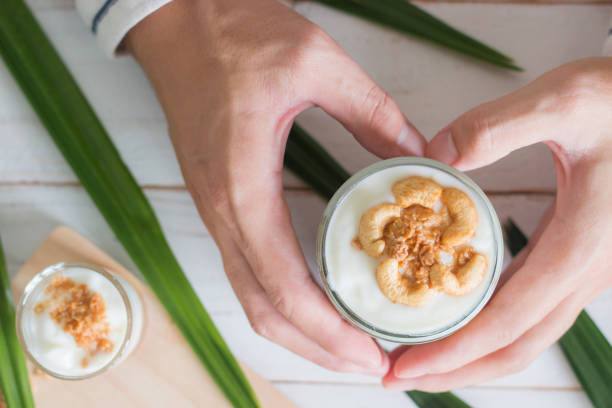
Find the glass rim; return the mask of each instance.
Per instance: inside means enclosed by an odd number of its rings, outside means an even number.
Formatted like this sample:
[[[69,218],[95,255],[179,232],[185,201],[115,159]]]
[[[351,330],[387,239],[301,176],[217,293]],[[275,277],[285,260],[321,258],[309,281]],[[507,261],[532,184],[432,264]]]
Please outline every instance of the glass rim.
[[[129,347],[132,335],[133,327],[133,312],[131,302],[127,293],[123,287],[124,283],[121,282],[115,274],[100,266],[85,262],[60,262],[47,267],[33,277],[28,283],[24,289],[17,304],[16,319],[16,328],[18,339],[24,352],[36,368],[53,377],[63,380],[82,380],[94,377],[106,371],[121,359],[126,351]],[[40,284],[50,277],[61,272],[72,268],[81,268],[89,270],[100,275],[112,284],[119,293],[125,307],[127,322],[125,334],[123,339],[112,358],[105,364],[97,370],[81,375],[67,375],[58,373],[43,365],[34,355],[29,349],[23,333],[22,322],[25,306],[33,292]]]
[[[498,282],[503,264],[504,249],[503,244],[503,236],[499,219],[489,199],[479,186],[469,177],[452,167],[437,161],[420,157],[401,157],[379,161],[362,169],[349,178],[334,194],[328,203],[322,217],[318,230],[316,248],[317,263],[323,288],[331,302],[338,311],[349,323],[372,336],[380,339],[403,344],[421,344],[441,339],[448,336],[463,327],[479,313],[489,300],[493,294]],[[487,284],[487,289],[477,303],[464,315],[452,323],[442,328],[421,333],[396,333],[378,327],[362,318],[347,305],[336,291],[331,288],[327,278],[328,274],[325,251],[328,227],[336,211],[348,196],[363,180],[377,172],[390,168],[408,165],[418,165],[437,169],[457,179],[466,187],[476,194],[484,205],[491,222],[493,233],[495,256],[495,266]]]

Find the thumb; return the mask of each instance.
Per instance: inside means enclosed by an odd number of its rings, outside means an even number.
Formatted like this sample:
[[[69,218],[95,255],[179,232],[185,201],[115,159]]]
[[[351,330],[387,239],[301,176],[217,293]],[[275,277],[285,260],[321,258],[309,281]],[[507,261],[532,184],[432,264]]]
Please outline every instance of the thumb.
[[[312,81],[311,92],[311,100],[343,125],[348,131],[352,133],[361,145],[378,156],[385,158],[409,155],[422,156],[424,152],[426,141],[416,128],[408,121],[396,103],[388,93],[381,88],[355,63],[343,54],[333,65],[334,69],[319,73],[320,77]]]
[[[462,115],[442,130],[431,140],[426,148],[426,156],[453,166],[464,171],[484,166],[500,159],[515,150],[539,142],[554,141],[558,136],[560,125],[567,115],[564,108],[548,95],[548,89],[535,82],[519,90],[494,101],[483,104]]]

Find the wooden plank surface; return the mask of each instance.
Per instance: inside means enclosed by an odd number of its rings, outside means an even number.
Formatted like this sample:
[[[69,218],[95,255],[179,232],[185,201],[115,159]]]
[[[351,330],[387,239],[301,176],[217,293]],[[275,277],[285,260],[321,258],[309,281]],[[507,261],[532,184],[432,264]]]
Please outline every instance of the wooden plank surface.
[[[385,391],[376,386],[377,379],[363,376],[334,373],[320,368],[255,335],[252,331],[222,271],[220,256],[211,239],[202,226],[187,192],[153,190],[146,192],[160,218],[169,240],[188,276],[231,348],[242,361],[254,368],[265,378],[280,386],[281,390],[302,406],[332,407],[335,400],[330,395],[351,389],[351,400],[367,402],[382,400],[396,401],[388,407],[402,407],[403,396]],[[81,187],[10,186],[0,188],[0,229],[3,235],[10,272],[13,273],[38,244],[36,237],[42,238],[57,224],[66,224],[92,238],[94,242],[122,263],[134,270],[133,265]],[[580,400],[582,396],[578,383],[558,348],[554,346],[541,355],[530,367],[520,373],[490,382],[480,387],[468,389],[472,395],[483,395],[478,401],[486,401],[493,391],[516,393],[515,401],[528,398],[521,390],[533,390],[542,402],[546,390],[550,390],[552,401],[564,399],[553,395],[563,395],[567,392],[574,396],[569,401]],[[307,255],[309,263],[313,264],[314,238],[319,218],[325,204],[310,192],[290,191],[287,195],[300,241]],[[493,202],[501,218],[512,216],[528,234],[534,229],[538,219],[553,199],[549,194],[518,196],[492,196]],[[608,291],[589,306],[589,310],[608,337],[612,339],[612,320],[609,315],[612,308],[612,291]],[[564,405],[579,407],[588,405]]]
[[[225,277],[219,253],[200,220],[186,191],[166,133],[166,121],[151,89],[137,65],[129,59],[106,60],[74,10],[74,0],[27,0],[104,122],[121,153],[152,202],[175,253],[217,325],[238,357],[304,407],[371,406],[401,407],[412,406],[403,394],[380,389],[377,378],[333,373],[320,368],[253,334]],[[515,57],[526,73],[509,73],[477,63],[426,43],[397,34],[306,1],[295,8],[328,31],[366,71],[394,97],[406,114],[428,138],[456,116],[473,106],[506,93],[533,80],[544,71],[574,59],[599,54],[612,12],[612,5],[566,5],[458,4],[446,2],[421,3],[425,8],[463,30]],[[134,271],[133,264],[91,202],[41,126],[3,64],[0,64],[0,226],[10,270],[13,274],[56,225],[66,224],[76,229],[122,264]],[[555,185],[552,163],[547,149],[539,146],[522,150],[487,168],[473,173],[474,178],[489,192],[502,219],[511,215],[528,234],[552,199]],[[474,406],[587,407],[589,403],[557,346],[551,347],[523,372],[456,392]],[[376,159],[358,145],[344,129],[319,110],[309,110],[297,119],[352,172]],[[309,265],[314,268],[314,237],[324,203],[291,176],[286,176],[287,197]],[[612,339],[612,293],[610,289],[587,307],[600,327]]]
[[[607,32],[612,6],[565,6],[543,7],[508,5],[485,5],[425,4],[426,9],[514,57],[527,72],[516,74],[483,65],[424,42],[403,36],[310,2],[298,4],[297,10],[325,28],[369,74],[395,98],[406,114],[428,138],[462,112],[478,104],[502,95],[527,83],[548,69],[577,58],[598,55]],[[142,184],[154,186],[180,186],[184,185],[166,133],[166,122],[150,87],[136,64],[131,59],[107,60],[97,47],[93,38],[74,10],[61,0],[42,2],[36,0],[34,11],[104,122],[130,168]],[[74,182],[75,178],[40,125],[3,64],[0,68],[0,129],[0,173],[4,182]],[[488,168],[474,172],[474,177],[486,190],[511,190],[552,191],[555,185],[551,157],[544,146],[535,146],[513,154]],[[300,116],[298,121],[314,134],[351,172],[376,159],[360,147],[341,126],[318,110],[313,109]],[[286,177],[286,186],[302,185],[291,177]]]

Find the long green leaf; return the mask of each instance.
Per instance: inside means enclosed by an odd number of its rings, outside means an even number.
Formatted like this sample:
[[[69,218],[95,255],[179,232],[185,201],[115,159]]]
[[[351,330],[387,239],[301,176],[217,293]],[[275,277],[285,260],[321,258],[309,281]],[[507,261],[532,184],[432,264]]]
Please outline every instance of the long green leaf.
[[[14,305],[1,242],[0,243],[0,390],[1,390],[8,408],[23,408],[34,407],[33,397],[31,393],[27,367],[26,368],[25,357],[18,341],[16,333]]]
[[[7,65],[55,142],[104,217],[197,355],[227,398],[236,407],[258,407],[257,399],[245,376],[190,284],[169,247],[156,217],[149,203],[124,163],[93,110],[42,30],[22,0],[3,0],[0,16],[0,51]]]
[[[570,329],[558,340],[562,350],[587,394],[595,407],[600,408],[610,408],[612,404],[612,347],[603,334],[591,319],[584,309],[579,315]]]
[[[354,15],[377,24],[393,29],[400,32],[413,35],[488,63],[504,68],[517,71],[523,71],[520,67],[516,66],[511,58],[452,27],[424,10],[404,0],[313,0],[320,3]]]
[[[497,58],[502,61],[513,62],[512,58],[507,56],[487,45],[454,28],[443,21],[425,11],[421,8],[410,3],[405,0],[381,0],[381,3],[386,4],[391,10],[392,13],[399,9],[401,15],[411,15],[422,18],[430,24],[430,26],[435,26],[440,30],[454,36],[453,40],[460,41],[466,45],[470,45],[475,49],[489,54]],[[371,0],[354,0],[362,2],[371,2]]]
[[[506,238],[506,244],[512,256],[516,256],[528,243],[528,239],[513,221],[512,219],[508,219],[504,224],[504,231]]]
[[[603,334],[591,319],[587,312],[583,310],[579,315],[570,329],[563,335],[559,341],[560,346],[582,386],[593,404],[597,408],[612,408],[612,347]],[[527,238],[510,218],[504,226],[509,248],[514,257],[527,243]]]
[[[334,160],[332,156],[313,138],[302,128],[298,125],[294,124],[288,137],[284,162],[285,167],[290,170],[307,184],[324,199],[329,200],[335,192],[351,175]]]
[[[406,391],[406,394],[421,408],[470,408],[470,406],[462,400],[450,392],[438,393],[429,393],[418,391]]]

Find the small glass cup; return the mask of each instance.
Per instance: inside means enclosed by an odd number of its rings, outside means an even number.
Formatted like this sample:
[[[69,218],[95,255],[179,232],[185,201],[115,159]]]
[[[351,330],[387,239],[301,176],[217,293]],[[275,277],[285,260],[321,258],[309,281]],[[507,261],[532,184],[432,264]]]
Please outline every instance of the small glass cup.
[[[318,230],[317,245],[317,262],[324,290],[335,307],[339,312],[349,323],[376,338],[402,344],[417,344],[429,342],[441,339],[455,332],[468,323],[482,309],[493,294],[501,272],[503,263],[503,237],[499,221],[493,206],[482,190],[469,177],[453,168],[440,162],[424,158],[412,157],[403,157],[380,161],[363,169],[355,174],[342,185],[330,200],[325,210]],[[451,176],[460,182],[463,190],[472,192],[481,203],[489,218],[492,229],[493,247],[494,252],[493,259],[487,260],[494,263],[487,282],[480,283],[488,286],[481,297],[470,310],[455,321],[443,327],[429,331],[410,333],[400,333],[380,328],[363,318],[348,306],[330,284],[326,248],[326,243],[330,225],[336,210],[342,206],[345,199],[367,178],[379,172],[398,166],[422,166],[426,168],[438,170]]]
[[[16,320],[17,335],[23,350],[35,366],[50,376],[64,380],[81,380],[90,378],[100,374],[123,361],[134,350],[140,339],[143,328],[143,309],[140,297],[131,285],[124,279],[98,266],[86,263],[68,262],[63,262],[48,267],[36,275],[27,285],[17,305]],[[34,339],[37,334],[33,322],[36,313],[34,309],[41,300],[46,287],[57,277],[65,274],[71,270],[77,269],[86,271],[85,275],[91,273],[95,279],[99,278],[110,284],[120,298],[125,315],[120,317],[125,318],[126,325],[123,337],[119,343],[115,344],[113,351],[104,364],[94,370],[83,370],[78,374],[77,370],[63,371],[50,367],[44,363],[42,358],[43,350],[37,350]],[[74,347],[78,347],[75,342]]]

